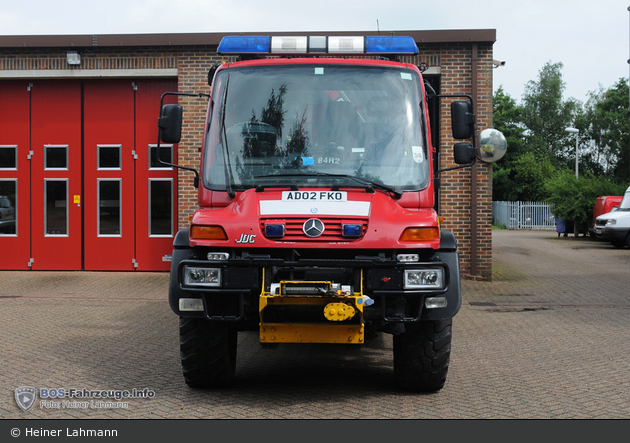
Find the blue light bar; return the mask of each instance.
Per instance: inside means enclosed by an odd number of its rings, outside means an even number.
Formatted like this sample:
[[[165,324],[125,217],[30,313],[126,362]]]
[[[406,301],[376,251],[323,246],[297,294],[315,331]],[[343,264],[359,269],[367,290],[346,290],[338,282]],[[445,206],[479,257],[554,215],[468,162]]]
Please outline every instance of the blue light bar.
[[[286,36],[226,36],[221,41],[217,50],[219,54],[233,54],[256,53],[262,54],[289,53],[300,54],[315,53],[356,54],[360,53],[373,54],[415,54],[419,53],[418,47],[412,37],[406,36],[374,36],[362,37],[332,36],[328,37],[322,36],[313,36],[309,37],[299,36],[290,37]]]
[[[267,36],[227,36],[222,38],[216,53],[270,53],[271,37]]]
[[[406,36],[394,36],[380,37],[368,36],[366,39],[366,53],[376,53],[399,54],[417,54],[419,51],[415,42],[412,37]]]

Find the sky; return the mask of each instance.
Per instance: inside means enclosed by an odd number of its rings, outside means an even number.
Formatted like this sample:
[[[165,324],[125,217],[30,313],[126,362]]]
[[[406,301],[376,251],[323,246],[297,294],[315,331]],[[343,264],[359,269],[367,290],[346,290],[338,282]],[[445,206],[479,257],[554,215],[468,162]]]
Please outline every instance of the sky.
[[[496,29],[496,41],[493,48],[495,59],[505,61],[505,65],[493,70],[495,92],[501,85],[506,93],[520,103],[527,81],[537,81],[539,72],[546,63],[563,63],[562,74],[566,87],[563,98],[573,98],[585,102],[590,91],[611,87],[622,78],[627,79],[629,75],[630,43],[630,0],[487,0],[389,0],[159,0],[0,0],[0,35],[90,35],[143,33],[268,32],[286,31],[304,35],[311,31],[366,31],[390,31],[419,30]]]

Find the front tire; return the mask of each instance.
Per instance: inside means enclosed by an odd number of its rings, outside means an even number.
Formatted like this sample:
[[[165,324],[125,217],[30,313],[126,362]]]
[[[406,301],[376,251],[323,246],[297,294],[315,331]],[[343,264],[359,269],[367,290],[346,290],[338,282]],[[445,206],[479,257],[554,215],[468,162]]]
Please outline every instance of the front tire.
[[[393,337],[394,352],[394,373],[397,386],[401,389],[426,392],[434,392],[440,390],[444,385],[446,380],[450,358],[452,334],[452,319],[434,321],[425,321],[415,324],[406,325],[406,331]]]
[[[208,388],[222,386],[231,382],[234,376],[235,370],[237,346],[237,330],[227,323],[210,321],[204,318],[180,318],[179,328],[180,334],[180,354],[184,378],[187,385],[193,388]]]
[[[614,248],[620,249],[627,245],[625,240],[610,240],[611,243]]]

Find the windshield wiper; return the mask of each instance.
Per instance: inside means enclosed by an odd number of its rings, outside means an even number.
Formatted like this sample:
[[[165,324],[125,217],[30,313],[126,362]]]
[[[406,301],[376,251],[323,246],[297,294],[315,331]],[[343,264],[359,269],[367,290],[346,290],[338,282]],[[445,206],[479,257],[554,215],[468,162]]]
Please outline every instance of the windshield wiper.
[[[274,174],[254,176],[254,178],[286,177],[296,176],[313,177],[322,177],[345,178],[350,179],[358,183],[368,187],[368,189],[376,188],[382,190],[392,193],[395,198],[397,199],[401,197],[403,193],[395,187],[386,185],[363,178],[344,174],[335,174],[319,172],[315,172],[311,173],[303,173],[281,174]]]
[[[224,163],[224,170],[226,182],[225,181],[226,191],[231,199],[235,198],[235,193],[232,189],[228,163],[228,157],[227,136],[225,126],[225,109],[226,105],[228,88],[229,84],[229,73],[226,78],[226,82],[221,102],[221,106],[220,110],[221,116],[221,120],[220,143],[222,147],[222,151]]]

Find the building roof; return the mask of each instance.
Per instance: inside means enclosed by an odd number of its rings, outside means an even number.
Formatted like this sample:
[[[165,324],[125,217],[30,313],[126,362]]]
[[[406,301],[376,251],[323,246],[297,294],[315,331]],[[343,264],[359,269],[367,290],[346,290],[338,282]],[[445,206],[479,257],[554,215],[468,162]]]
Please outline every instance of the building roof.
[[[68,48],[75,47],[126,47],[149,46],[183,46],[218,45],[221,39],[227,35],[311,35],[315,36],[320,35],[350,36],[361,35],[405,35],[413,37],[417,43],[494,43],[496,39],[496,30],[491,29],[471,30],[385,31],[304,32],[268,32],[197,33],[141,34],[58,35],[0,36],[0,47],[9,48],[23,47],[27,48],[60,47]]]

